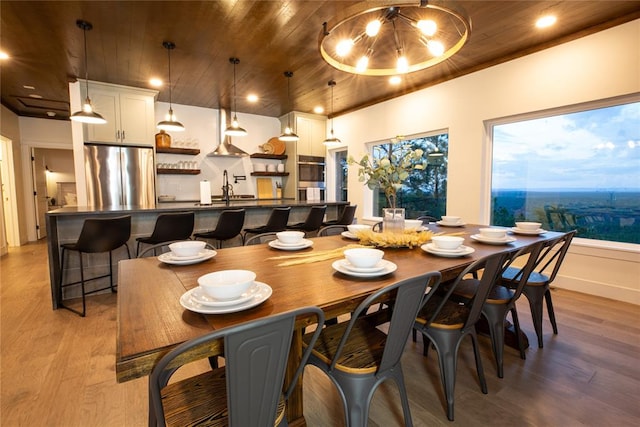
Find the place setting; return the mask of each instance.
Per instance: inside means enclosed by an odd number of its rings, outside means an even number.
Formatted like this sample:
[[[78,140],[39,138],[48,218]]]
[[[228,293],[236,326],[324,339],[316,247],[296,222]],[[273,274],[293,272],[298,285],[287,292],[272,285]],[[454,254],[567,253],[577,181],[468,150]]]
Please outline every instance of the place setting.
[[[298,231],[284,231],[276,233],[277,240],[268,241],[268,245],[274,249],[290,251],[305,249],[313,245],[313,241],[308,239],[304,239],[305,233]]]
[[[199,263],[212,258],[218,253],[214,250],[206,248],[206,242],[200,241],[180,241],[169,245],[170,252],[163,253],[157,257],[159,261],[167,264],[180,265],[187,265]]]
[[[466,225],[466,224],[462,219],[461,217],[457,216],[451,216],[445,215],[443,216],[442,216],[440,221],[436,221],[436,224],[446,227],[462,227]]]
[[[421,246],[421,249],[426,252],[438,256],[455,258],[453,257],[461,257],[469,255],[476,251],[475,249],[463,245],[464,239],[463,237],[443,235],[438,236],[433,236],[430,243],[425,244]]]
[[[502,245],[514,242],[518,239],[514,237],[507,235],[507,229],[503,228],[493,227],[486,228],[479,228],[479,234],[474,234],[469,237],[476,241],[483,243],[495,245]]]
[[[347,225],[347,231],[344,231],[340,234],[344,237],[351,240],[359,240],[358,233],[359,232],[366,230],[371,230],[372,226],[364,224],[351,224]]]
[[[511,228],[510,231],[515,234],[528,235],[540,235],[545,233],[548,231],[541,228],[542,223],[538,222],[515,222],[516,226]]]
[[[384,253],[382,250],[370,248],[355,248],[344,250],[344,258],[333,262],[332,267],[337,271],[346,275],[363,278],[378,277],[386,275],[396,271],[397,265],[390,261],[383,259]]]
[[[223,270],[206,274],[198,278],[199,286],[184,293],[180,299],[180,303],[185,309],[204,314],[220,314],[237,312],[257,306],[268,299],[272,293],[272,289],[269,285],[255,280],[257,274],[248,270]]]

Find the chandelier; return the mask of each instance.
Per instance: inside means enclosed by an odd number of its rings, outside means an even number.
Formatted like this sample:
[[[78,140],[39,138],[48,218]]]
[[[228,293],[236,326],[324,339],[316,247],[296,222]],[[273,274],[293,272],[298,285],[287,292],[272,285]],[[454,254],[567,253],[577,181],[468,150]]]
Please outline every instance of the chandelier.
[[[320,51],[323,59],[333,67],[349,73],[376,76],[387,76],[415,72],[435,65],[449,58],[461,49],[468,39],[472,25],[466,17],[450,8],[420,0],[420,2],[398,4],[391,6],[378,7],[359,12],[339,21],[324,23],[320,39]]]

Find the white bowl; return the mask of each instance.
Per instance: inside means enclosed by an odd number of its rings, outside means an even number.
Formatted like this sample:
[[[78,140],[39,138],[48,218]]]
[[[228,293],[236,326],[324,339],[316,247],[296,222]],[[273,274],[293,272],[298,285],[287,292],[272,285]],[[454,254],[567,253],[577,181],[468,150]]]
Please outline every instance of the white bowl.
[[[414,230],[420,228],[423,224],[422,220],[406,219],[404,221],[404,228],[410,230]]]
[[[204,248],[207,242],[201,241],[182,241],[169,244],[169,248],[174,255],[180,257],[189,257],[198,255]]]
[[[364,224],[351,224],[347,226],[349,232],[354,234],[360,231],[367,230],[371,230],[372,226]]]
[[[440,249],[453,250],[458,249],[464,241],[464,237],[442,235],[444,236],[432,236],[432,242],[436,247]]]
[[[517,222],[515,223],[518,229],[526,231],[534,231],[538,230],[541,226],[542,224],[538,222]]]
[[[348,249],[344,251],[345,257],[349,263],[355,267],[360,268],[370,268],[376,266],[381,260],[384,254],[382,250],[375,249],[361,248],[357,248],[353,249]]]
[[[254,172],[265,172],[266,170],[266,165],[262,163],[255,163],[254,162],[253,167]]]
[[[276,233],[277,240],[285,244],[292,244],[301,243],[304,237],[305,233],[300,231],[284,231]]]
[[[218,300],[231,300],[239,298],[254,282],[256,275],[254,272],[246,270],[223,270],[215,272],[209,273],[198,278],[198,283],[206,294]]]
[[[441,218],[444,223],[455,224],[461,222],[461,217],[457,216],[452,216],[444,215],[446,216],[442,216]]]
[[[506,235],[506,230],[502,228],[483,228],[479,229],[480,234],[484,237],[492,239],[500,239],[505,237]]]

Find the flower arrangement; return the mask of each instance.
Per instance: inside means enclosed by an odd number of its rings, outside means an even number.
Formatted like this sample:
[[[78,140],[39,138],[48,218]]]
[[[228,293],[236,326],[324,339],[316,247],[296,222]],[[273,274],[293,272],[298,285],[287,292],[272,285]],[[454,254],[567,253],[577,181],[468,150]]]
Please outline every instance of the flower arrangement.
[[[360,168],[358,172],[360,182],[365,182],[370,189],[380,188],[384,191],[388,207],[392,208],[396,207],[397,192],[402,188],[404,182],[409,176],[412,170],[422,170],[426,169],[427,161],[423,156],[424,152],[420,149],[413,150],[407,145],[402,145],[390,151],[388,156],[381,159],[370,159],[369,155],[365,155],[361,160],[357,162],[350,156],[348,160],[348,164],[358,164]],[[402,136],[398,136],[390,141],[393,145],[404,139]]]

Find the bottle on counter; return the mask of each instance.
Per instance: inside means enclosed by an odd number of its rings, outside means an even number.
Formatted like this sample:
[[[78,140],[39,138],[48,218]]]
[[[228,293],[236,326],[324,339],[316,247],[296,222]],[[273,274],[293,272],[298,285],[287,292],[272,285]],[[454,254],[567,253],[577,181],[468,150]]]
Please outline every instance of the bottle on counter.
[[[155,135],[156,148],[169,148],[171,145],[171,136],[164,131],[165,130],[160,130],[160,132]]]

